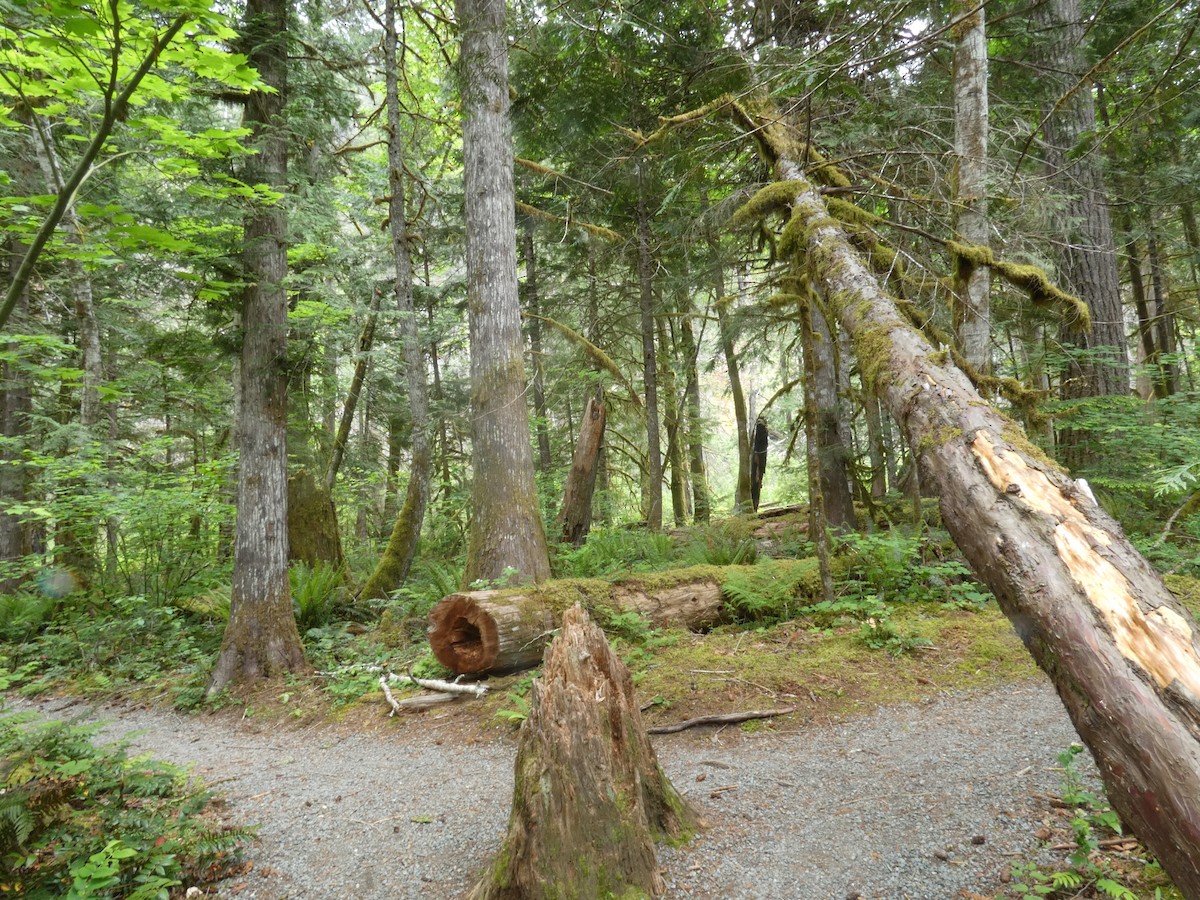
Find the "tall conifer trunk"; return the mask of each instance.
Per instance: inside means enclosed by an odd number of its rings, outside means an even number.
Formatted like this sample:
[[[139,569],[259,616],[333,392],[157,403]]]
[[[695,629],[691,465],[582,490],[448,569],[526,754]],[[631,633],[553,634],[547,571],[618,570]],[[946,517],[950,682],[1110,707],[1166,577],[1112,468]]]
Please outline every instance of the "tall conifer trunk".
[[[304,669],[305,661],[293,613],[288,575],[287,486],[287,308],[286,207],[282,201],[253,208],[245,220],[243,264],[246,282],[242,302],[242,347],[238,423],[239,457],[234,568],[229,623],[209,687],[210,694],[232,683],[242,683]],[[243,38],[253,65],[270,91],[253,91],[247,98],[244,119],[258,153],[247,158],[244,180],[251,184],[264,183],[281,192],[287,191],[287,136],[283,114],[287,93],[287,0],[248,0]]]
[[[655,349],[655,321],[653,271],[653,259],[650,243],[649,215],[645,194],[646,189],[643,168],[639,166],[638,174],[637,225],[637,236],[639,291],[639,304],[643,365],[647,443],[646,493],[643,504],[647,527],[656,531],[662,529],[662,497],[663,463],[660,436],[657,363]]]
[[[467,289],[471,359],[473,460],[472,522],[464,581],[497,580],[511,567],[514,579],[541,581],[550,576],[548,553],[536,492],[525,393],[525,373],[518,298],[514,199],[504,0],[456,0],[456,11],[461,36]]]

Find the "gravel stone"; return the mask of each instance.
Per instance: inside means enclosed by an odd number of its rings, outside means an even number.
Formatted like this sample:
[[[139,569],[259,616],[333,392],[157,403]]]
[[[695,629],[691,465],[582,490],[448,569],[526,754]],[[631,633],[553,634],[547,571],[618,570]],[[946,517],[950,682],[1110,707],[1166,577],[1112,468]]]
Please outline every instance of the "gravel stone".
[[[982,693],[945,696],[927,703],[881,708],[863,719],[780,731],[694,730],[654,739],[660,762],[677,789],[697,808],[709,827],[684,848],[660,848],[660,862],[671,898],[747,898],[947,900],[966,890],[990,896],[1000,891],[1012,861],[1031,853],[1048,807],[1044,796],[1060,788],[1055,756],[1078,738],[1053,690],[1045,680]],[[416,718],[368,733],[348,733],[344,723],[320,723],[296,730],[211,716],[183,716],[161,709],[117,705],[98,708],[60,700],[34,704],[9,698],[9,708],[34,708],[51,717],[107,720],[102,739],[133,735],[134,750],[185,766],[224,797],[230,822],[260,825],[259,839],[246,853],[255,864],[248,873],[220,884],[214,896],[243,900],[450,899],[461,895],[498,849],[508,821],[516,743],[511,734],[466,742],[450,737],[437,717]]]

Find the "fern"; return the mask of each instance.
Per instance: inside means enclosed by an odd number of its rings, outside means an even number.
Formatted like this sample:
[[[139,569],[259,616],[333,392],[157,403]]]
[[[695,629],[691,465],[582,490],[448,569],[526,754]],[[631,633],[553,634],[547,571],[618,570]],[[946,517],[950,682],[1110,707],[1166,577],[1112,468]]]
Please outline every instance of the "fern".
[[[812,576],[812,566],[773,560],[766,560],[754,566],[727,569],[722,583],[722,590],[726,606],[740,621],[784,621],[798,611],[802,585]]]
[[[1106,895],[1114,900],[1139,900],[1138,895],[1126,886],[1107,878],[1099,878],[1095,883],[1095,887]]]

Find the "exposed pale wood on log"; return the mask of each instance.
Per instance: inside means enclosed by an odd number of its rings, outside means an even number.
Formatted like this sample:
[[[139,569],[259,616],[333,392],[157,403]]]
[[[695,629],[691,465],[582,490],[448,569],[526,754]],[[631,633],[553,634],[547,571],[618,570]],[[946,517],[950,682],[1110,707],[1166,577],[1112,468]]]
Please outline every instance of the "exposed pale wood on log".
[[[772,710],[750,711],[700,716],[670,725],[651,726],[646,731],[650,734],[666,734],[679,732],[697,726],[719,724],[734,724],[746,721],[787,715],[795,712],[795,706]]]

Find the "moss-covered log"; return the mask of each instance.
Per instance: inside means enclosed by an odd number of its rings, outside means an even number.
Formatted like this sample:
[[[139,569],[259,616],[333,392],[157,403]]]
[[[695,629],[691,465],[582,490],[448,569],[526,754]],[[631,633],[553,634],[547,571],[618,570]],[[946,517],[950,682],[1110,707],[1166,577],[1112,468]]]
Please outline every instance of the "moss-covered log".
[[[1200,630],[1155,572],[1087,491],[1033,447],[1018,427],[981,398],[966,378],[909,325],[828,213],[818,191],[809,185],[796,193],[791,212],[804,239],[799,248],[812,281],[852,335],[864,378],[904,429],[921,463],[921,483],[938,489],[944,523],[978,576],[990,587],[1040,666],[1051,676],[1079,734],[1094,755],[1114,809],[1162,863],[1185,897],[1200,897]],[[740,111],[768,151],[781,182],[804,181],[804,139],[771,115],[759,118]]]
[[[654,626],[676,626],[699,630],[714,626],[723,616],[723,600],[718,567],[702,566],[612,583],[589,579],[559,580],[528,588],[461,592],[444,597],[430,612],[428,633],[431,647],[439,662],[459,673],[500,673],[540,665],[545,648],[559,627],[564,611],[579,602],[592,611],[601,621],[615,613],[639,612]]]
[[[657,865],[655,841],[683,841],[701,824],[664,775],[647,737],[627,667],[614,655],[601,632],[578,606],[564,614],[561,631],[547,652],[544,673],[532,686],[530,714],[521,727],[515,770],[513,803],[508,832],[498,856],[467,897],[473,900],[536,900],[544,898],[659,897],[666,890]]]

